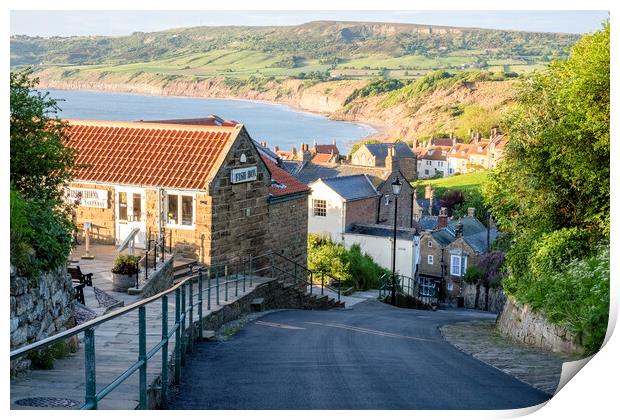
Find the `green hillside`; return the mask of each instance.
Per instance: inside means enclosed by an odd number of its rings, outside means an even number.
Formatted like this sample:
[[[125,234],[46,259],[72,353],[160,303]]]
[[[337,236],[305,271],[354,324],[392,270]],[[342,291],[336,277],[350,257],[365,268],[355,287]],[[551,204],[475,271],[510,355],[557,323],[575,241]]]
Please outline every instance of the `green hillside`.
[[[63,77],[79,78],[83,74],[122,74],[151,73],[168,77],[198,78],[225,77],[244,80],[252,76],[283,78],[291,77],[304,78],[336,77],[347,78],[369,78],[381,76],[403,79],[414,79],[428,72],[440,69],[455,70],[464,68],[487,69],[497,72],[511,72],[524,73],[548,63],[550,59],[567,56],[568,49],[579,39],[579,35],[444,27],[406,24],[339,22],[313,22],[302,25],[285,27],[203,27],[175,29],[151,33],[139,33],[118,37],[90,36],[49,38],[20,36],[11,36],[11,68],[30,66],[40,69],[54,67],[62,69]]]

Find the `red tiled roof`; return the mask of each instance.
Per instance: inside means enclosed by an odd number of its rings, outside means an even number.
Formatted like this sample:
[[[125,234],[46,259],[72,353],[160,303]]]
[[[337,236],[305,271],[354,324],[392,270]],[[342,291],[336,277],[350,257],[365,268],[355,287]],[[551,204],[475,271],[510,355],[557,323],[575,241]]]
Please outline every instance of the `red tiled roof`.
[[[336,145],[330,144],[326,144],[328,145],[315,145],[317,154],[328,154],[328,155],[332,153],[336,155],[340,153]]]
[[[234,141],[243,125],[229,126],[214,126],[136,122],[96,121],[68,120],[70,126],[68,133],[71,139],[67,145],[78,150],[76,162],[87,167],[79,169],[74,173],[74,180],[101,182],[118,184],[191,189],[205,189],[209,175],[228,143]]]
[[[450,147],[432,146],[421,156],[421,159],[426,160],[432,160],[443,161],[447,160]]]
[[[238,124],[238,122],[231,120],[226,120],[214,115],[210,115],[212,116],[195,118],[177,119],[159,120],[139,121],[140,122],[157,123],[172,124],[196,125],[209,126],[234,126]]]
[[[318,153],[312,157],[311,161],[314,163],[319,163],[317,164],[326,163],[330,163],[330,160],[334,158],[334,155],[330,154],[322,153]]]
[[[309,187],[290,174],[279,167],[272,161],[264,156],[263,154],[260,154],[263,161],[271,174],[273,180],[281,186],[276,186],[272,185],[269,190],[270,194],[275,197],[283,196],[297,193],[305,191],[309,191]]]

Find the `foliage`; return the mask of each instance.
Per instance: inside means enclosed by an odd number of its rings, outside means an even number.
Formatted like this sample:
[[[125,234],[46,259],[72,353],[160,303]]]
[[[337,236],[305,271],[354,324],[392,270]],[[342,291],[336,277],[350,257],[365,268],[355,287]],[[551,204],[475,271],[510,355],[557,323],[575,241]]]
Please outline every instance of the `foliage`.
[[[111,272],[115,274],[132,275],[138,273],[138,267],[139,257],[131,255],[119,255],[116,260]]]
[[[456,123],[459,128],[455,131],[457,137],[466,139],[470,130],[477,132],[486,137],[490,135],[491,128],[500,124],[500,116],[498,112],[494,110],[485,108],[477,104],[472,104],[464,107],[462,114],[460,114]]]
[[[470,265],[465,272],[463,279],[466,283],[472,284],[476,284],[482,280],[484,274],[480,268],[475,265]]]
[[[69,345],[65,342],[62,341],[51,345],[41,350],[30,352],[27,357],[29,358],[34,369],[50,370],[53,369],[55,360],[66,357],[71,352]]]
[[[502,269],[505,258],[504,252],[498,251],[491,251],[483,254],[479,257],[476,265],[482,273],[482,278],[481,276],[482,284],[486,287],[495,287],[500,285],[503,278],[504,278],[505,274]]]
[[[510,140],[503,159],[491,174],[483,189],[484,198],[500,228],[508,234],[510,239],[505,264],[508,275],[504,282],[505,289],[519,300],[539,309],[553,322],[567,326],[578,335],[589,353],[595,352],[602,343],[607,323],[609,300],[610,159],[609,112],[610,108],[609,73],[609,21],[600,31],[583,37],[574,47],[568,60],[554,62],[544,71],[525,79],[520,86],[517,106],[506,118],[505,125]]]
[[[451,216],[454,208],[456,206],[463,203],[465,201],[465,197],[462,191],[458,190],[448,190],[442,195],[441,200],[441,206],[446,208],[449,216]]]
[[[395,90],[403,87],[403,83],[396,79],[380,79],[371,82],[362,88],[356,89],[347,97],[343,103],[343,107],[348,104],[354,100],[358,98],[368,97]]]
[[[389,272],[380,266],[368,255],[362,253],[358,244],[354,245],[349,249],[340,244],[336,244],[329,239],[310,234],[308,237],[308,268],[315,272],[327,274],[342,282],[344,287],[352,287],[356,289],[364,290],[378,286],[378,278],[383,274]]]
[[[75,151],[62,143],[69,141],[66,133],[67,123],[49,115],[54,115],[58,109],[56,101],[33,89],[39,81],[30,77],[32,71],[27,70],[10,74],[10,145],[11,153],[10,166],[11,188],[11,262],[17,269],[20,275],[35,277],[41,271],[50,271],[65,263],[71,248],[72,235],[74,228],[68,217],[72,207],[64,201],[63,187],[71,177],[71,171],[75,166]]]

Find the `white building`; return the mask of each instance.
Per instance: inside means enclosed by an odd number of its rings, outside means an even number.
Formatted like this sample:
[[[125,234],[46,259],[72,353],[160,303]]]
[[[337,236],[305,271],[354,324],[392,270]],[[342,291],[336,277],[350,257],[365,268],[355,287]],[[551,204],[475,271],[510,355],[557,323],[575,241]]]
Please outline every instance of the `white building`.
[[[443,146],[431,146],[418,155],[417,165],[418,179],[426,179],[439,176],[446,177],[451,174],[449,171],[448,154],[451,147]]]
[[[343,240],[342,236],[348,226],[354,223],[376,223],[379,195],[371,182],[366,175],[353,175],[349,176],[319,179],[309,185],[312,191],[308,201],[308,232],[328,237],[333,241],[339,243]]]
[[[385,225],[374,225],[356,224],[349,227],[343,236],[344,240],[344,245],[348,248],[357,243],[360,247],[362,252],[367,254],[372,257],[375,262],[388,270],[392,270],[393,236],[393,229]],[[399,228],[397,231],[396,244],[396,260],[395,262],[396,272],[404,276],[415,278],[416,272],[416,267],[419,262],[419,236],[416,236],[416,229]]]

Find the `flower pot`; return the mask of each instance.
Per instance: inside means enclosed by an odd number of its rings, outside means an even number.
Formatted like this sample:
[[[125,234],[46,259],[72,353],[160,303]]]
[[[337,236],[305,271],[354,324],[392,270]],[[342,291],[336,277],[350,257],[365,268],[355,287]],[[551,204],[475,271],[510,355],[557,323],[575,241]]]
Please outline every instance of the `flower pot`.
[[[113,287],[113,291],[126,292],[131,287],[135,287],[136,283],[136,274],[120,274],[112,273]]]

